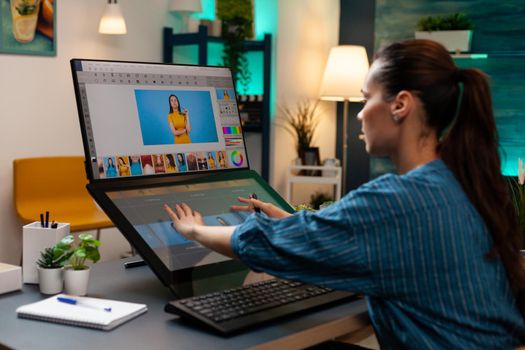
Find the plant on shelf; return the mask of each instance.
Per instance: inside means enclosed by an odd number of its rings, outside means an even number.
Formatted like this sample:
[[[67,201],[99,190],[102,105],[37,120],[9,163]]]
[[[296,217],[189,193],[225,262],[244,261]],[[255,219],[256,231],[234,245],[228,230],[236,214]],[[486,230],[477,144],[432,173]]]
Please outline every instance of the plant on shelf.
[[[321,192],[316,192],[310,196],[310,205],[315,209],[321,209],[328,206],[333,203],[333,198],[325,193]]]
[[[216,8],[217,17],[222,21],[222,28],[221,35],[224,41],[223,56],[222,54],[223,65],[231,68],[235,79],[241,85],[243,94],[247,93],[248,87],[251,82],[251,73],[249,70],[248,61],[245,54],[244,39],[253,37],[253,6],[251,0],[218,0]]]
[[[440,16],[429,16],[421,18],[417,24],[417,30],[415,34],[415,39],[427,39],[436,41],[442,44],[450,52],[460,53],[461,52],[469,52],[471,47],[472,31],[474,26],[472,21],[465,14],[459,13]]]
[[[306,211],[314,212],[317,211],[313,208],[312,208],[310,204],[302,203],[294,207],[294,210],[297,211],[305,210]]]
[[[512,197],[517,216],[518,224],[521,236],[522,249],[525,249],[525,166],[524,162],[520,159],[518,159],[518,179],[512,178],[512,182],[510,187],[512,192]]]
[[[313,102],[305,98],[298,101],[294,108],[286,107],[280,107],[279,109],[281,122],[276,124],[282,127],[291,135],[295,138],[295,143],[297,154],[300,159],[304,160],[304,151],[312,146],[314,135],[319,122],[319,116],[317,112],[318,101]]]
[[[420,19],[417,25],[417,30],[430,32],[433,31],[456,30],[472,30],[474,26],[472,22],[469,17],[462,13],[455,13],[450,15],[440,16],[430,16],[424,17]]]

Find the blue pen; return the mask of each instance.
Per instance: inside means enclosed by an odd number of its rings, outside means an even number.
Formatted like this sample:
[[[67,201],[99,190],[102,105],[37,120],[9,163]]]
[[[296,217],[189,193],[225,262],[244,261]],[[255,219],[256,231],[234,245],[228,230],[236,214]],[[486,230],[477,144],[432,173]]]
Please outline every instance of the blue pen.
[[[112,308],[110,307],[104,307],[90,304],[77,299],[65,297],[57,297],[57,301],[68,304],[73,305],[95,309],[108,312],[111,312]]]

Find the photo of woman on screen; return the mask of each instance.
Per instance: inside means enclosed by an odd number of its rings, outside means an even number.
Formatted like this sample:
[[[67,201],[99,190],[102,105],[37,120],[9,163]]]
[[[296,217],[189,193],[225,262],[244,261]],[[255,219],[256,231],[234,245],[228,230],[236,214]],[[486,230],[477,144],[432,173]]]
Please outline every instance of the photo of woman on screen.
[[[180,172],[184,172],[187,171],[186,163],[184,154],[182,153],[177,153],[177,164]]]
[[[112,157],[107,157],[106,160],[106,177],[115,177],[117,176],[117,172],[115,166],[114,161]]]
[[[189,118],[189,114],[187,109],[181,110],[180,102],[177,96],[173,94],[169,96],[169,108],[168,121],[171,130],[174,136],[174,144],[184,144],[191,143],[191,140],[189,134],[191,132],[191,128]]]
[[[123,157],[118,157],[118,170],[119,176],[131,176],[129,165]]]

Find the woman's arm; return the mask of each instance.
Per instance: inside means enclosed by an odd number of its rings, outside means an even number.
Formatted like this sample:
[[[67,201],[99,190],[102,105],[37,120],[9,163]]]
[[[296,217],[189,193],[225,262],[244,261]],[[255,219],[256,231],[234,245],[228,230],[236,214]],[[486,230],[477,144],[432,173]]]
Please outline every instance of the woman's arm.
[[[209,248],[221,254],[231,257],[235,257],[230,244],[231,237],[236,226],[205,226],[200,213],[192,211],[190,207],[184,204],[176,204],[173,209],[166,204],[163,206],[172,220],[173,225],[177,232],[181,234],[188,239],[196,241]]]
[[[187,132],[187,130],[186,128],[180,129],[176,129],[172,121],[170,119],[169,121],[170,128],[172,132],[172,133],[174,136],[178,136],[183,134]]]
[[[173,135],[176,136],[181,134],[177,134],[177,131],[173,124],[171,120],[168,119],[169,125]]]
[[[293,215],[281,209],[270,203],[264,202],[257,199],[251,198],[238,197],[237,200],[248,205],[233,205],[230,207],[232,211],[244,211],[251,212],[259,210],[265,213],[268,217],[277,218],[283,218]]]
[[[191,127],[189,117],[189,113],[187,109],[184,109],[185,119],[185,128],[188,133],[191,132]]]

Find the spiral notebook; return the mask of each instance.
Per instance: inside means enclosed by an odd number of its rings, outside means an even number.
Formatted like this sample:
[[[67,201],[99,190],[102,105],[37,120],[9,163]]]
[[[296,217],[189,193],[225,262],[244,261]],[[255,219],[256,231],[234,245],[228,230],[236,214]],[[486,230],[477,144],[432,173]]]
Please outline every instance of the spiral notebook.
[[[16,312],[18,317],[77,326],[106,330],[110,330],[147,311],[147,305],[106,299],[72,296],[61,294],[33,303],[24,305],[17,308]],[[76,304],[60,302],[59,298],[74,300]]]

